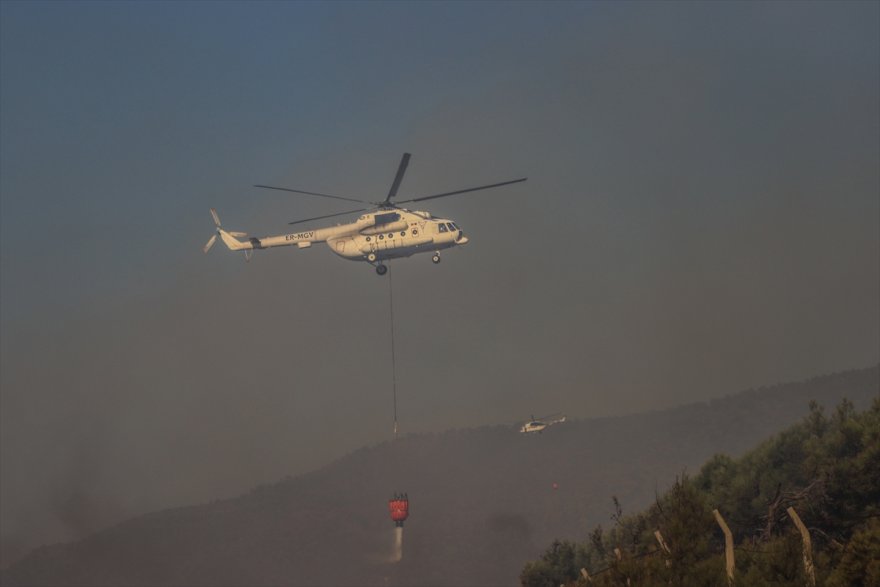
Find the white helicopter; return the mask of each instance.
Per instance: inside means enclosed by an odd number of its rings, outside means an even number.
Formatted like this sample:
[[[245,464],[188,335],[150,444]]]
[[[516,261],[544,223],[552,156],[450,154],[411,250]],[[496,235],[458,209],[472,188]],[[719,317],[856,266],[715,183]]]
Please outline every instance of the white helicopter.
[[[294,245],[298,248],[309,248],[314,243],[326,242],[333,252],[346,259],[371,263],[380,276],[388,272],[384,260],[406,257],[419,253],[433,251],[432,262],[440,263],[440,250],[466,244],[469,240],[458,225],[449,219],[433,217],[429,212],[404,209],[399,204],[412,203],[523,182],[524,178],[394,202],[411,155],[404,153],[388,195],[381,202],[372,202],[359,199],[267,185],[255,185],[255,187],[368,204],[370,207],[289,222],[290,225],[343,215],[364,212],[354,222],[293,233],[258,238],[250,237],[245,233],[224,230],[215,208],[210,210],[217,230],[203,248],[205,254],[211,249],[218,236],[230,250],[243,250],[248,261],[255,250]]]
[[[548,417],[536,419],[534,416],[531,416],[531,420],[523,424],[520,429],[520,433],[540,433],[547,428],[556,424],[562,423],[566,421],[566,416],[564,415],[554,417]]]

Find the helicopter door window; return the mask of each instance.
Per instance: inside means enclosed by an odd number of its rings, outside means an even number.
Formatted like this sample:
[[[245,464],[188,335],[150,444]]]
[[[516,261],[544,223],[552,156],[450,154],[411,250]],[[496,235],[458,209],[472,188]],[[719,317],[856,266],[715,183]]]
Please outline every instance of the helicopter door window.
[[[444,223],[440,223],[439,226],[439,232],[442,233],[448,232],[448,230],[445,224]]]

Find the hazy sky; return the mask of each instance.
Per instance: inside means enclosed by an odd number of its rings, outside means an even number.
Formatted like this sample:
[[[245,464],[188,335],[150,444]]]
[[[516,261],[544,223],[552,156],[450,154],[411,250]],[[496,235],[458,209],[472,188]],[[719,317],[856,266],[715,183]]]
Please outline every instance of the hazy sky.
[[[391,390],[387,279],[324,248],[259,251],[249,264],[220,246],[201,254],[214,228],[207,210],[216,206],[226,227],[259,235],[284,233],[290,220],[347,209],[344,204],[253,189],[256,182],[369,198],[385,196],[402,152],[414,154],[399,194],[415,196],[527,176],[527,184],[434,201],[428,209],[460,223],[472,241],[434,266],[427,254],[391,264],[396,305],[399,412],[404,433],[508,422],[559,410],[581,418],[672,406],[756,386],[874,364],[880,354],[880,6],[877,2],[840,3],[408,3],[10,2],[0,2],[0,195],[2,376],[0,424],[2,550],[7,559],[34,543],[68,539],[132,513],[229,496],[391,436]]]

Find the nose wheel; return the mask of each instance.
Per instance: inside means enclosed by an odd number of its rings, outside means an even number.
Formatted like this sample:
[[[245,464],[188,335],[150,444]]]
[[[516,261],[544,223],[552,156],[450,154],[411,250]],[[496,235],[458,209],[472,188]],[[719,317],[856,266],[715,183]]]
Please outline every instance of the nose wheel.
[[[375,267],[377,274],[381,276],[386,274],[388,269],[387,266],[380,264]]]
[[[432,262],[435,264],[439,264],[441,262],[441,258],[439,254],[440,253],[435,253],[432,258]]]

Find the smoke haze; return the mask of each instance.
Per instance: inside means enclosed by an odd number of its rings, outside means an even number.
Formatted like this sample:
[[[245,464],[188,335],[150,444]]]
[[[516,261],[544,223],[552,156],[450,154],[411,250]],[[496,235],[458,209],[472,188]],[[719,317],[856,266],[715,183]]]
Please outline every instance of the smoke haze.
[[[387,284],[367,266],[341,260],[323,248],[258,251],[250,264],[217,245],[206,257],[200,249],[214,229],[207,209],[217,207],[225,227],[258,235],[284,233],[290,220],[345,210],[326,201],[256,191],[251,184],[265,183],[372,199],[386,194],[402,151],[414,153],[399,194],[410,197],[527,176],[526,184],[436,201],[428,209],[458,222],[472,241],[434,267],[425,255],[393,263],[401,433],[505,423],[556,410],[578,418],[630,413],[715,397],[741,389],[875,364],[880,356],[880,77],[878,3],[478,3],[230,4],[2,2],[0,6],[0,267],[0,402],[0,565],[41,543],[72,539],[136,513],[234,495],[255,485],[306,471],[359,447],[389,439],[392,426]],[[500,533],[530,531],[512,518],[495,520]]]

